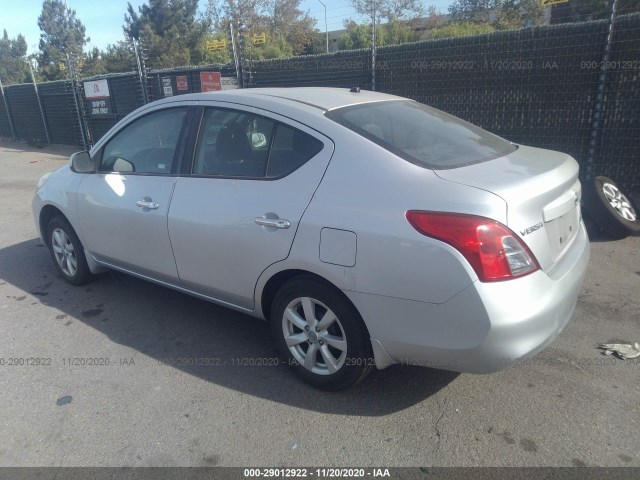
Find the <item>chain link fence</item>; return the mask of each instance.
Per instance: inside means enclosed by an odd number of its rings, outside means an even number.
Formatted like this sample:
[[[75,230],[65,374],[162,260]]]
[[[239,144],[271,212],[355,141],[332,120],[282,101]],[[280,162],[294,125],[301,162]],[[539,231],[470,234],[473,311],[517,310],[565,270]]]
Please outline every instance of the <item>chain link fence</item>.
[[[441,39],[377,48],[374,73],[371,49],[335,52],[331,54],[249,62],[241,59],[239,76],[235,65],[214,65],[146,72],[142,61],[138,72],[39,84],[11,85],[0,92],[0,135],[31,141],[61,143],[83,147],[94,143],[119,120],[143,104],[162,98],[206,90],[202,83],[212,72],[220,75],[218,88],[237,88],[238,84],[256,88],[265,87],[322,86],[371,89],[374,85],[377,91],[404,96],[433,106],[485,128],[514,142],[567,152],[581,163],[583,176],[606,175],[615,178],[622,187],[631,188],[640,185],[640,20],[640,13],[617,17],[610,38],[608,20],[536,27],[464,37]],[[108,94],[97,101],[87,97],[87,87],[99,83],[107,86]]]

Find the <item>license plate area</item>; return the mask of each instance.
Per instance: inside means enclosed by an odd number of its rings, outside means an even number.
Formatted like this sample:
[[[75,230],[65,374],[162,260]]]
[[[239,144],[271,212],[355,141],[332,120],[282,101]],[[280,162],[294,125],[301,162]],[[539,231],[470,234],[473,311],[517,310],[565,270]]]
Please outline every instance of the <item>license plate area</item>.
[[[564,252],[570,245],[578,232],[581,215],[580,206],[578,203],[574,208],[562,215],[550,221],[545,223],[545,228],[547,233],[552,256],[554,261],[560,258]]]

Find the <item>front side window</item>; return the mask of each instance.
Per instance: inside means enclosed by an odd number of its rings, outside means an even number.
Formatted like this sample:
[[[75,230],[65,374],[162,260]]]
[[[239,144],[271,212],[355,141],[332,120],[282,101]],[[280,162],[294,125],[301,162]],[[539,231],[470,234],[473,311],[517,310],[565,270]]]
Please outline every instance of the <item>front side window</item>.
[[[441,111],[413,101],[385,101],[340,108],[327,112],[326,116],[408,161],[430,169],[446,169],[459,167],[493,159],[513,152],[518,148],[507,141],[476,126]]]
[[[187,113],[187,108],[171,108],[165,110],[154,112],[134,121],[119,132],[107,143],[103,150],[100,171],[128,173],[134,172],[139,173],[163,174],[170,173],[180,135]]]
[[[193,168],[193,174],[227,177],[278,178],[290,174],[322,150],[324,144],[307,133],[264,117],[241,111],[222,109],[207,109],[204,114],[198,139]]]

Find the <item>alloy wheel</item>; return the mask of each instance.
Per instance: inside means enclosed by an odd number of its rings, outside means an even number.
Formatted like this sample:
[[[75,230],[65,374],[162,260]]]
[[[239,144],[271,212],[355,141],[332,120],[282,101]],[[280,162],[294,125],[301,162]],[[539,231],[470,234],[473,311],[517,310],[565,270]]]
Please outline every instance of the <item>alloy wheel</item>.
[[[52,249],[57,262],[63,273],[69,277],[75,276],[78,268],[78,263],[75,250],[70,238],[64,230],[60,228],[55,228],[52,233]]]
[[[285,309],[282,320],[282,329],[287,347],[297,362],[313,373],[320,375],[329,375],[337,372],[344,365],[347,355],[347,339],[342,325],[334,312],[322,303],[310,297],[299,297],[290,302]]]
[[[610,183],[604,183],[602,186],[602,190],[606,199],[619,215],[630,222],[636,221],[637,217],[636,213],[631,203],[623,193],[614,185]]]

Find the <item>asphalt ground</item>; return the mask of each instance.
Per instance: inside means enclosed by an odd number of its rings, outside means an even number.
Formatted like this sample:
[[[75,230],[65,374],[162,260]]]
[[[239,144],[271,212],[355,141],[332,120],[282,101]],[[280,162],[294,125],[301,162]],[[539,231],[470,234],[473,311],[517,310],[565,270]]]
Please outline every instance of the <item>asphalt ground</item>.
[[[600,355],[597,343],[640,341],[640,237],[616,241],[592,238],[592,260],[573,320],[553,344],[531,360],[487,377],[415,367],[397,366],[372,374],[365,382],[344,393],[324,393],[300,383],[286,366],[257,366],[258,359],[274,357],[266,323],[123,274],[107,273],[84,287],[71,287],[58,276],[47,249],[39,241],[31,214],[31,199],[39,176],[64,164],[72,150],[62,146],[40,150],[3,140],[0,149],[0,466],[583,466],[640,466],[640,362],[618,360]],[[24,364],[25,357],[39,359],[38,364]]]

